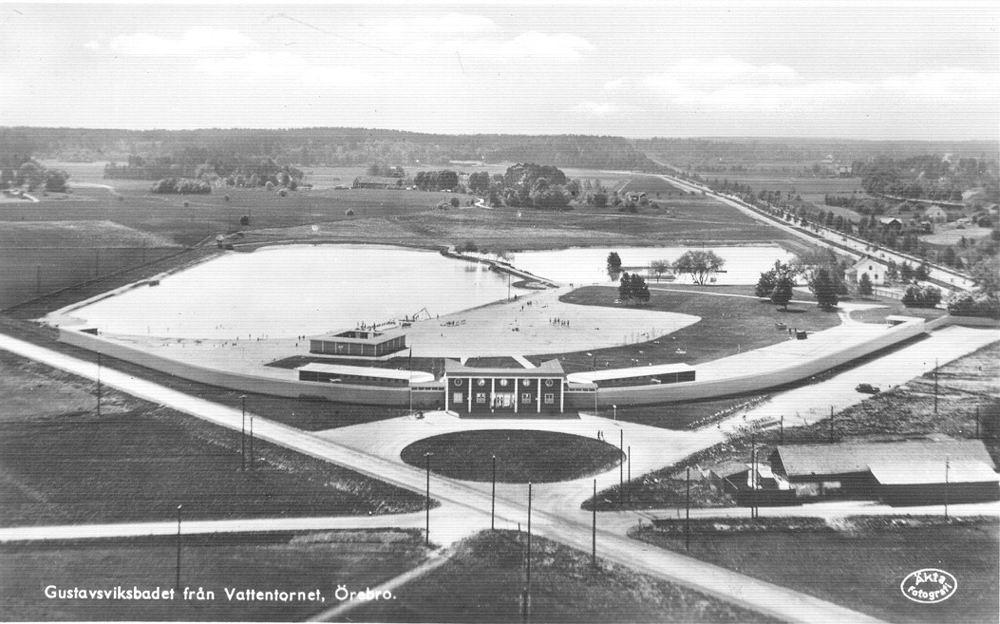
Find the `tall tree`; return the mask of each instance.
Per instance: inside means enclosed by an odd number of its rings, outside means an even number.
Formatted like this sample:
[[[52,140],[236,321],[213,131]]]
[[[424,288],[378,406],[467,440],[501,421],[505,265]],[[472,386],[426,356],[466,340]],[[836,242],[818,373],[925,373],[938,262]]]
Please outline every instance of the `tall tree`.
[[[623,302],[627,302],[631,300],[632,296],[632,280],[629,273],[626,272],[621,274],[619,286],[619,299]]]
[[[835,307],[839,301],[837,290],[837,284],[827,267],[823,267],[817,270],[810,284],[810,288],[816,297],[820,306],[827,309]]]
[[[871,280],[867,272],[863,272],[859,280],[858,285],[858,291],[859,295],[864,296],[869,296],[873,293],[873,288]]]
[[[675,271],[690,274],[692,278],[697,284],[704,285],[710,274],[720,271],[726,262],[712,251],[692,250],[686,252],[680,256],[674,264]]]
[[[788,306],[792,298],[793,290],[793,283],[791,278],[787,275],[778,278],[771,293],[770,298],[773,304],[782,306],[787,312]]]

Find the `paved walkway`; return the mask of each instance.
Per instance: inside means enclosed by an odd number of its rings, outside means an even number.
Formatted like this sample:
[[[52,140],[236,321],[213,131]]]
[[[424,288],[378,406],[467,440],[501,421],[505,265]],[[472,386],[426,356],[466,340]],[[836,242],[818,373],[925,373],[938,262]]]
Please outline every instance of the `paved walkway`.
[[[853,610],[675,553],[652,547],[612,533],[601,532],[598,538],[600,556],[614,562],[717,597],[728,602],[784,620],[796,622],[838,621],[865,622],[877,620]],[[362,474],[418,492],[423,490],[425,475],[421,470],[350,449],[315,435],[258,417],[255,424],[255,434],[267,441],[350,468]],[[193,397],[123,373],[105,368],[102,374],[102,383],[143,399],[150,400],[228,428],[239,429],[241,422],[241,411]],[[591,532],[587,524],[538,509],[532,517],[533,529],[540,535],[585,551],[590,548]],[[490,496],[456,480],[434,477],[431,484],[432,494],[437,500],[463,507],[473,524],[490,510]],[[0,334],[0,348],[91,379],[96,377],[97,365]],[[521,504],[498,496],[496,503],[497,516],[507,523],[526,522],[526,508]],[[431,540],[438,541],[432,526]]]

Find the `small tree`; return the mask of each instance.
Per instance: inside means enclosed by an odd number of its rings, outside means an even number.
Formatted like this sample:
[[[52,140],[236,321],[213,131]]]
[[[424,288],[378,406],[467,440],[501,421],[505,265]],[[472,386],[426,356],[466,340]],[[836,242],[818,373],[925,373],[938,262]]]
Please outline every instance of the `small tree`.
[[[643,303],[647,303],[650,299],[650,292],[647,283],[641,275],[633,275],[630,284],[631,298],[636,301]]]
[[[869,277],[867,272],[863,272],[859,280],[858,287],[858,291],[859,295],[864,296],[868,296],[872,295],[873,289],[871,280]]]
[[[658,282],[659,282],[661,275],[669,270],[671,266],[670,262],[667,260],[655,260],[651,262],[650,267],[652,271],[656,276]]]
[[[622,262],[618,253],[614,251],[609,253],[607,260],[607,269],[610,271],[621,271]]]
[[[755,288],[755,294],[759,297],[769,297],[773,292],[777,282],[777,278],[773,270],[769,270],[761,273]]]
[[[827,309],[835,307],[839,301],[836,281],[831,274],[828,268],[822,266],[815,274],[813,279],[810,284],[810,288],[816,297],[820,306]]]
[[[929,268],[926,262],[922,262],[913,272],[913,278],[919,281],[924,281],[928,279],[929,275]]]
[[[773,290],[770,296],[771,301],[773,304],[782,306],[787,312],[788,306],[792,298],[793,290],[793,284],[791,278],[787,276],[783,276],[777,279]]]

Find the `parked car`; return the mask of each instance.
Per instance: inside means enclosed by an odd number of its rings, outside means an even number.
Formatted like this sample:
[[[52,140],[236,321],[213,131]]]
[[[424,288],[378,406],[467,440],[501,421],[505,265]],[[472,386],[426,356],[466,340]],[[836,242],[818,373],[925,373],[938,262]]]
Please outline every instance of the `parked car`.
[[[879,387],[867,383],[863,383],[856,386],[855,390],[858,392],[868,394],[876,394],[880,392]]]

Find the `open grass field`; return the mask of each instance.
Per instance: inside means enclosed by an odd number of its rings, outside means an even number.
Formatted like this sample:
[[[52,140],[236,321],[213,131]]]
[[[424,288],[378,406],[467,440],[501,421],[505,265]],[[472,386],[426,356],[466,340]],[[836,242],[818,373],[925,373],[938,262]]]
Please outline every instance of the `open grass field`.
[[[461,480],[487,482],[492,480],[492,456],[497,456],[497,481],[508,483],[543,483],[568,480],[606,471],[619,463],[622,456],[618,449],[610,444],[579,436],[547,431],[507,430],[480,430],[450,433],[426,438],[404,448],[401,455],[404,462],[422,468],[426,465],[425,453],[432,453],[430,468],[433,473]]]
[[[767,302],[741,296],[723,297],[713,295],[709,289],[698,293],[686,288],[681,292],[653,289],[648,309],[695,315],[703,319],[666,337],[613,348],[573,353],[530,356],[534,364],[558,356],[566,372],[590,371],[594,368],[618,368],[677,362],[695,364],[774,344],[788,339],[788,332],[774,328],[777,322],[812,332],[837,326],[840,322],[836,312],[825,311],[812,304],[791,304],[787,312]],[[572,291],[560,299],[567,303],[616,307],[617,289],[612,287],[590,286]]]
[[[254,470],[241,471],[241,435],[108,389],[102,392],[102,415],[96,415],[95,384],[0,351],[0,394],[6,398],[0,409],[0,523],[11,525],[170,519],[178,503],[194,518],[267,517],[314,515],[348,515],[413,511],[422,508],[422,499],[415,494],[258,440],[254,446]]]
[[[727,605],[715,599],[598,559],[598,568],[591,567],[589,554],[535,536],[532,540],[532,589],[530,622],[759,622],[768,620],[758,614]],[[526,534],[498,531],[480,533],[459,544],[452,559],[441,567],[401,588],[396,600],[368,604],[347,614],[342,621],[415,622],[521,622],[520,596],[524,583]]]
[[[849,438],[854,441],[889,440],[931,433],[941,433],[957,438],[975,438],[977,430],[977,409],[982,423],[988,410],[996,410],[1000,400],[1000,343],[995,343],[938,368],[938,411],[934,411],[934,375],[927,375],[871,397],[836,414],[834,424],[834,440]],[[726,441],[689,456],[683,461],[626,484],[623,495],[629,507],[640,508],[670,507],[684,504],[685,484],[682,476],[686,467],[692,467],[692,475],[697,473],[696,466],[706,467],[731,462],[750,462],[751,442],[747,434]],[[828,443],[830,439],[829,419],[806,426],[795,426],[791,418],[786,418],[784,433],[774,429],[758,431],[756,437],[757,452],[766,458],[778,443],[790,444]],[[729,496],[712,492],[706,481],[692,481],[692,500],[698,506],[730,506],[735,503]],[[617,509],[617,505],[601,501],[618,501],[617,486],[598,493],[598,509]],[[984,441],[995,462],[1000,462],[1000,439],[985,437]],[[632,420],[631,409],[619,410],[619,418]],[[671,407],[663,406],[665,412]]]
[[[656,200],[673,196],[687,195],[687,193],[669,183],[659,176],[647,175],[638,175],[630,178],[615,189],[620,193],[647,193],[648,199],[652,200]]]
[[[750,521],[693,521],[690,551],[685,551],[682,521],[634,530],[631,536],[662,548],[681,552],[727,568],[828,600],[891,622],[916,622],[934,624],[945,622],[996,622],[998,618],[998,523],[996,518],[945,521],[943,517],[894,519],[889,517],[849,518],[835,529],[819,521],[806,519],[763,520],[755,528]],[[958,591],[948,600],[934,605],[919,604],[906,599],[898,587],[905,576],[922,568],[939,568],[956,576]]]
[[[336,531],[300,534],[278,533],[190,536],[182,537],[181,585],[214,592],[214,600],[116,600],[46,599],[44,587],[99,589],[171,589],[175,586],[176,554],[174,537],[12,544],[0,545],[0,617],[5,620],[52,621],[302,621],[338,604],[335,595],[338,584],[355,591],[373,587],[419,564],[427,556],[420,533],[409,531]],[[315,592],[323,600],[287,602],[269,601],[242,602],[228,599],[224,589]]]
[[[977,240],[988,237],[992,233],[993,229],[974,226],[970,226],[963,229],[953,228],[944,228],[938,225],[938,230],[933,234],[920,236],[921,241],[928,244],[946,246],[958,244],[961,238],[965,238],[969,240]]]

